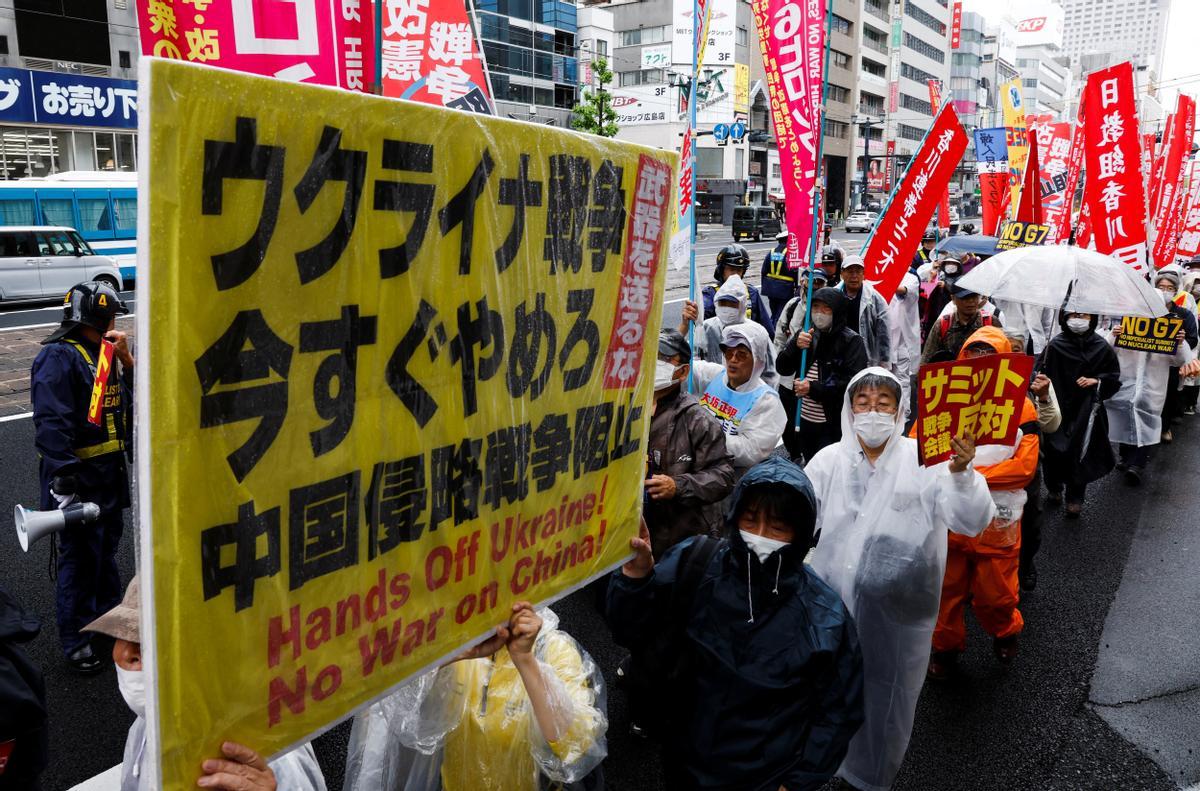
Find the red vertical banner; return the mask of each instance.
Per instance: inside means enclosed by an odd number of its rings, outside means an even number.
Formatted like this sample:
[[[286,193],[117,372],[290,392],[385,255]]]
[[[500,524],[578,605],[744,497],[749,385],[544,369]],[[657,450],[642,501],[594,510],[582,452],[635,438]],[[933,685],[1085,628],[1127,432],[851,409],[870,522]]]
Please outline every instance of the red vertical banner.
[[[1200,253],[1200,159],[1191,163],[1190,181],[1181,224],[1181,231],[1177,249],[1177,255],[1184,258],[1190,258]]]
[[[1038,148],[1045,151],[1045,156],[1041,160],[1041,185],[1043,221],[1050,229],[1046,239],[1051,243],[1058,240],[1060,228],[1069,224],[1070,197],[1066,194],[1067,173],[1069,168],[1071,141],[1071,124],[1063,122],[1048,124],[1041,129],[1038,138],[1040,144],[1044,138],[1048,143]]]
[[[948,233],[950,227],[949,204],[949,191],[948,186],[941,195],[937,209],[937,226],[940,232]],[[942,87],[940,81],[933,79],[927,80],[932,114],[936,117],[940,110],[942,102]]]
[[[1170,127],[1169,144],[1164,150],[1162,171],[1159,177],[1160,181],[1153,190],[1156,200],[1151,206],[1151,218],[1154,231],[1153,262],[1157,269],[1174,262],[1182,202],[1180,194],[1185,156],[1190,155],[1195,125],[1195,102],[1190,96],[1180,93]]]
[[[1070,153],[1067,165],[1066,182],[1064,190],[1065,204],[1065,210],[1064,221],[1058,226],[1057,242],[1065,242],[1069,239],[1074,207],[1074,200],[1082,168],[1084,143],[1084,111],[1083,96],[1077,114],[1077,120],[1071,135]]]
[[[1125,62],[1116,66],[1090,73],[1084,90],[1088,120],[1084,127],[1085,157],[1087,176],[1085,192],[1096,250],[1119,258],[1139,272],[1145,272],[1147,247],[1144,192],[1140,172],[1141,150],[1132,64]]]
[[[1022,222],[1039,225],[1043,224],[1041,173],[1039,165],[1039,133],[1035,126],[1027,130],[1029,142],[1029,154],[1024,175],[1020,199],[1015,219]]]
[[[432,3],[420,0],[375,0],[383,3],[382,54],[383,95],[487,114],[494,114],[491,91],[480,50],[463,0],[442,0]]]
[[[936,206],[967,146],[967,137],[952,106],[948,104],[943,107],[910,163],[864,248],[866,279],[889,301],[906,272]]]
[[[952,20],[950,32],[950,48],[953,50],[960,48],[961,42],[962,6],[962,0],[954,0],[952,8]]]
[[[896,144],[895,140],[887,140],[885,151],[886,153],[885,182],[884,193],[890,193],[893,186],[893,176],[895,165],[895,150]]]
[[[819,166],[817,154],[822,128],[821,110],[824,61],[826,0],[807,0],[798,3],[786,0],[753,0],[752,7],[766,73],[786,201],[786,222],[788,233],[788,261],[793,268],[799,267],[815,231],[813,219],[814,200]]]

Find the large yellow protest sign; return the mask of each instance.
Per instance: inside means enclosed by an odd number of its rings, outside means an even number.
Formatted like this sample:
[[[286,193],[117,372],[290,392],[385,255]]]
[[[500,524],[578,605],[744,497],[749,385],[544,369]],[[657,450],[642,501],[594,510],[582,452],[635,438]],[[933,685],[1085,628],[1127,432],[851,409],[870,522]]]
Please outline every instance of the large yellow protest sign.
[[[602,138],[420,105],[147,58],[142,76],[144,155],[141,227],[150,235],[140,266],[139,481],[146,568],[151,584],[156,713],[163,787],[194,787],[201,760],[229,738],[271,755],[298,742],[494,629],[518,600],[547,601],[594,578],[626,558],[639,514],[675,155]]]
[[[1019,203],[1019,196],[1028,155],[1026,116],[1023,104],[1023,89],[1022,80],[1018,77],[1000,86],[1000,90],[1007,140],[1011,213],[1015,216]]]

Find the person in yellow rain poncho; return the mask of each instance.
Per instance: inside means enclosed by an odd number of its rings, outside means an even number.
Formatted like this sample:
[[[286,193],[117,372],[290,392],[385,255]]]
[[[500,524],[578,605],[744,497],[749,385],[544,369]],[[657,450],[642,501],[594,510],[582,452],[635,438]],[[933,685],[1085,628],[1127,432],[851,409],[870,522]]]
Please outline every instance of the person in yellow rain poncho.
[[[601,674],[589,656],[571,637],[557,629],[558,619],[550,610],[536,611],[526,602],[518,602],[508,623],[499,627],[493,637],[437,669],[416,678],[354,718],[347,759],[345,791],[536,791],[545,787],[572,791],[606,756],[605,734],[607,725]]]

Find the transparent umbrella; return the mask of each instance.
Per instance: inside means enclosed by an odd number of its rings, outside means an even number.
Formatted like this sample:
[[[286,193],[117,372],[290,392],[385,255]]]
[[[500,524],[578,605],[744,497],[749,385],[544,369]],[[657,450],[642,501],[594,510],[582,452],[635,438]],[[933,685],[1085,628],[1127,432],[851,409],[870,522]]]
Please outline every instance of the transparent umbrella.
[[[1057,309],[1065,306],[1066,311],[1111,316],[1163,316],[1166,310],[1161,294],[1127,264],[1113,257],[1073,246],[1028,246],[1002,252],[984,261],[957,281],[958,286],[997,299]]]

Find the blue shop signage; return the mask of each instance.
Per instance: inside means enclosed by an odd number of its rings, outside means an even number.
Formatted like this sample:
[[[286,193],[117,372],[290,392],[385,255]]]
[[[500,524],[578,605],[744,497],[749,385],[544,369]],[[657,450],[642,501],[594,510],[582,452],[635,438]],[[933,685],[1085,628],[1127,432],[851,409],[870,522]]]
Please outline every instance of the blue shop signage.
[[[137,81],[23,69],[0,68],[0,123],[21,123],[125,129],[137,129]]]

